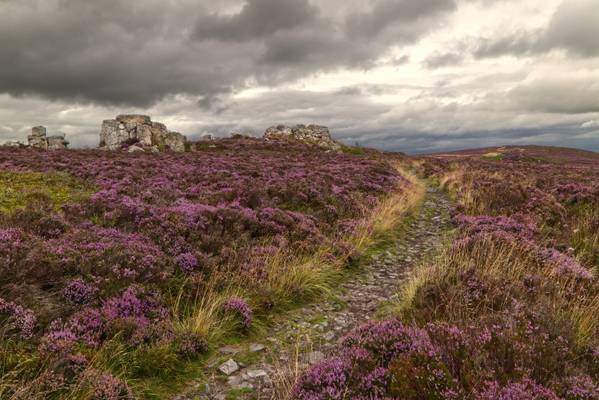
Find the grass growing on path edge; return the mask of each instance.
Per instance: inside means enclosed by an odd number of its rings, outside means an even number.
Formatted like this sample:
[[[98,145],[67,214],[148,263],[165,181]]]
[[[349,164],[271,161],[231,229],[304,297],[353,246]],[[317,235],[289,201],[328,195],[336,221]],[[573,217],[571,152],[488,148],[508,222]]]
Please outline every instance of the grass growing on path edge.
[[[183,316],[176,320],[176,326],[197,331],[199,335],[207,337],[211,351],[199,360],[189,362],[180,366],[176,379],[154,379],[141,382],[132,382],[132,387],[145,393],[148,398],[167,398],[179,392],[189,385],[190,380],[199,381],[209,372],[205,365],[207,360],[215,355],[214,350],[226,344],[246,344],[260,340],[267,335],[269,326],[285,312],[333,294],[340,280],[349,278],[348,266],[359,263],[354,254],[356,252],[367,256],[371,252],[393,241],[402,232],[401,228],[409,218],[422,204],[426,189],[424,183],[407,171],[400,169],[401,173],[410,181],[410,188],[393,194],[382,200],[356,227],[352,234],[344,238],[353,251],[331,258],[331,248],[324,246],[313,254],[292,257],[288,254],[274,254],[268,261],[268,274],[264,284],[259,287],[242,289],[248,283],[237,281],[234,277],[230,277],[229,287],[216,287],[222,283],[222,279],[214,279],[213,290],[204,290],[195,303],[184,306],[178,301],[174,302],[173,315]],[[249,335],[240,336],[236,330],[231,328],[232,321],[217,311],[226,299],[231,297],[240,297],[246,299],[254,311],[254,327]],[[187,307],[187,312],[181,314],[181,307]],[[268,307],[264,306],[266,296]]]

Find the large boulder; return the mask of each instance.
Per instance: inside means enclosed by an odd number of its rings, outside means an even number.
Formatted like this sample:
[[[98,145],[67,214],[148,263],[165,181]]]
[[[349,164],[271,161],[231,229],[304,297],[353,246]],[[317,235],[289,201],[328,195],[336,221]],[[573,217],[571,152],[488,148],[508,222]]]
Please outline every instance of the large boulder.
[[[53,150],[66,149],[69,143],[70,142],[66,141],[64,135],[54,135],[56,136],[51,136],[47,137],[47,147],[49,150]]]
[[[28,136],[28,144],[32,147],[47,150],[48,146],[46,135],[46,128],[42,126],[37,126],[32,128],[31,135]]]
[[[111,150],[118,149],[121,143],[129,139],[129,135],[119,128],[119,123],[115,120],[104,120],[102,126],[100,137],[100,147],[102,147]]]
[[[333,140],[328,127],[316,125],[297,125],[293,127],[283,125],[279,125],[268,128],[263,136],[267,140],[291,140],[313,145],[316,145],[325,149],[337,151],[341,149],[340,144]]]
[[[152,121],[149,116],[132,114],[130,115],[119,115],[113,120],[104,120],[100,134],[100,147],[109,150],[117,150],[133,144],[143,149],[157,148],[163,150],[167,149],[179,152],[185,151],[185,146],[187,141],[186,137],[179,133],[175,132],[170,132],[164,124]]]
[[[180,133],[176,132],[169,132],[169,135],[166,136],[165,141],[166,146],[170,149],[177,152],[181,152],[185,151],[186,144],[187,140],[185,136]]]
[[[64,135],[46,136],[47,131],[45,127],[41,126],[37,126],[32,128],[31,135],[28,136],[28,145],[31,147],[46,150],[54,150],[67,149],[69,142],[65,140]]]
[[[149,125],[143,124],[145,125],[138,125],[136,129],[136,135],[139,142],[142,146],[151,146],[153,145],[152,138],[152,130],[150,125]]]

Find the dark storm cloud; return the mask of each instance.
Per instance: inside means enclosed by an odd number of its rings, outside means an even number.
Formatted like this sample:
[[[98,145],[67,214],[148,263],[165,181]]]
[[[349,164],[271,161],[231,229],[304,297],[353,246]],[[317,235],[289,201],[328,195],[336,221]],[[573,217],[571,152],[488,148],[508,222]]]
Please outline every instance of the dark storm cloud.
[[[508,54],[515,55],[529,55],[542,53],[557,49],[565,50],[571,54],[582,57],[592,57],[599,56],[599,16],[597,0],[564,0],[553,15],[547,27],[533,32],[517,31],[502,37],[481,40],[472,53],[478,58],[495,57]]]
[[[210,39],[242,41],[246,41],[271,35],[279,31],[310,25],[316,21],[318,10],[306,0],[293,0],[289,1],[273,0],[249,0],[238,14],[223,16],[215,13],[201,17],[197,23],[193,36],[197,39]]]
[[[342,67],[368,67],[394,44],[411,42],[432,29],[435,19],[454,9],[453,2],[434,0],[374,1],[371,9],[345,17],[336,18],[325,15],[314,0],[256,0],[219,2],[183,0],[148,0],[140,1],[118,0],[89,1],[71,0],[5,0],[0,3],[0,92],[15,96],[40,95],[53,99],[146,107],[171,94],[187,94],[203,96],[202,106],[209,107],[216,96],[244,88],[252,80],[261,84],[276,85],[297,79],[312,73]],[[379,39],[371,43],[374,34]]]
[[[199,55],[185,41],[185,30],[180,27],[192,23],[195,8],[188,7],[191,3],[183,0],[167,3],[159,0],[131,1],[113,0],[86,2],[75,0],[24,0],[1,4],[0,24],[0,92],[15,95],[41,94],[52,99],[71,99],[104,103],[147,105],[170,93],[200,92],[205,93],[224,92],[235,82],[223,79],[222,72],[215,69],[215,63],[224,62],[230,50],[218,51],[205,45],[202,50],[211,54],[211,62],[204,68],[198,67]],[[184,13],[183,6],[190,9]]]
[[[380,0],[372,2],[372,7],[338,18],[329,17],[306,0],[249,0],[237,14],[223,16],[215,15],[199,19],[193,37],[197,42],[219,41],[225,44],[230,41],[256,45],[255,76],[260,84],[285,82],[314,72],[328,70],[340,67],[357,68],[369,68],[391,46],[414,41],[434,28],[435,19],[455,9],[455,1],[443,0]]]

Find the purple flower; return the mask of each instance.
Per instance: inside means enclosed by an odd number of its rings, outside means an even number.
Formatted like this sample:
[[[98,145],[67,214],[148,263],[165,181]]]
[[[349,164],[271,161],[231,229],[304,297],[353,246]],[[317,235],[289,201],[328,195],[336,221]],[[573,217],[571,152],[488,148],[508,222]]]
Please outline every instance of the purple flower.
[[[176,349],[179,354],[189,357],[195,356],[208,350],[208,344],[205,339],[195,334],[191,333],[184,333],[177,336],[175,340]]]
[[[93,308],[86,308],[77,312],[69,320],[67,326],[77,337],[81,341],[86,345],[92,347],[97,347],[100,343],[100,339],[104,331],[105,325],[100,312]]]
[[[293,397],[299,400],[339,400],[344,399],[347,391],[348,379],[348,375],[352,365],[348,365],[347,360],[339,358],[330,358],[320,363],[301,376],[297,382],[293,390]]]
[[[488,382],[486,386],[475,398],[475,400],[560,400],[558,396],[550,389],[536,383],[529,379],[525,379],[520,382],[511,383],[505,386],[501,386],[498,382]]]
[[[599,400],[599,387],[590,376],[574,376],[566,378],[565,384],[566,388],[565,393],[566,400]]]
[[[136,345],[150,338],[153,326],[152,324],[163,320],[168,317],[168,311],[161,303],[156,293],[149,291],[138,285],[132,285],[120,295],[110,298],[104,301],[101,309],[101,314],[105,322],[107,330],[113,332],[125,332],[130,344]]]
[[[133,395],[127,384],[120,379],[108,373],[102,373],[95,371],[89,374],[89,379],[92,385],[94,398],[98,400],[112,400],[133,399]]]
[[[28,339],[32,337],[36,321],[36,317],[32,311],[12,302],[8,302],[1,298],[0,299],[0,315],[5,314],[8,318],[8,322],[12,324],[19,332],[20,336],[25,339]]]
[[[164,318],[167,314],[167,310],[160,302],[156,294],[138,285],[131,285],[119,296],[110,298],[104,301],[102,307],[102,314],[107,321],[115,320],[120,318],[135,317]]]
[[[66,356],[70,354],[77,340],[77,338],[71,330],[66,329],[60,330],[52,331],[42,337],[39,347],[39,351],[44,355],[48,356],[52,355]]]
[[[236,297],[232,297],[226,301],[223,305],[223,310],[226,312],[230,312],[236,315],[240,321],[241,327],[245,332],[251,328],[253,318],[253,314],[251,309],[245,300]]]
[[[175,260],[180,269],[185,273],[191,273],[195,271],[199,265],[198,260],[194,254],[190,253],[183,253],[177,256]]]
[[[554,273],[559,276],[567,276],[582,280],[593,280],[593,274],[588,269],[584,267],[575,259],[554,249],[541,249],[538,253],[545,262],[553,267]]]
[[[72,303],[79,305],[88,303],[93,300],[97,292],[97,288],[87,283],[83,279],[78,278],[68,282],[63,290],[63,294],[66,299]]]

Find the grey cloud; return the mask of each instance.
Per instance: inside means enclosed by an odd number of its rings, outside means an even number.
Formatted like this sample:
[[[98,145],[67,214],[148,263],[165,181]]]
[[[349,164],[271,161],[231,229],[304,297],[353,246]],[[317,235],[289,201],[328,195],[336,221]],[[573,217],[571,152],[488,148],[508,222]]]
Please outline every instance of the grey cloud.
[[[432,21],[450,10],[443,1],[402,0],[393,7],[394,17],[380,22],[388,28],[395,19],[402,22],[403,31],[373,42],[366,40],[373,30],[363,21],[355,26],[365,28],[362,40],[352,40],[346,30],[344,17],[325,16],[317,3],[306,0],[253,0],[229,2],[218,11],[214,11],[215,4],[207,0],[173,0],[166,2],[159,0],[130,1],[124,0],[87,1],[71,0],[4,0],[0,5],[0,91],[16,96],[42,95],[52,100],[67,99],[71,101],[148,107],[168,95],[179,94],[201,95],[207,99],[243,89],[251,79],[266,85],[276,85],[314,73],[344,67],[367,68],[393,44],[414,40],[433,28],[422,21]],[[378,0],[371,11],[364,14],[364,21],[376,21],[390,1]],[[227,10],[237,4],[242,6],[239,12],[232,14]],[[408,21],[409,15],[418,19],[413,23]]]
[[[541,36],[541,32],[527,32],[521,31],[503,37],[491,39],[482,39],[473,50],[473,55],[478,58],[489,58],[502,56],[506,54],[519,55],[524,55],[535,51],[535,47]]]
[[[432,69],[444,67],[453,65],[458,64],[463,60],[464,56],[463,54],[455,52],[448,53],[437,53],[430,56],[423,62],[427,67]]]
[[[383,0],[375,3],[371,10],[350,15],[347,20],[347,26],[350,37],[374,39],[386,30],[393,28],[402,28],[406,25],[412,28],[416,26],[419,20],[428,20],[432,17],[456,9],[457,3],[453,0]],[[408,30],[401,30],[405,34],[409,34]],[[417,36],[420,32],[414,32]]]
[[[521,30],[496,38],[488,38],[480,40],[471,53],[477,57],[481,58],[502,56],[507,54],[516,55],[532,55],[546,52],[557,49],[565,50],[574,55],[584,57],[592,57],[599,56],[599,17],[597,0],[564,0],[555,12],[546,28],[530,32]]]
[[[599,3],[595,0],[565,0],[554,15],[544,36],[540,42],[541,47],[552,48],[558,47],[583,56],[599,56]]]
[[[216,69],[217,63],[225,60],[231,51],[217,51],[216,46],[205,46],[201,49],[192,49],[185,43],[184,31],[179,27],[194,22],[192,7],[187,14],[183,12],[191,3],[186,0],[177,0],[168,4],[158,0],[147,0],[142,3],[117,0],[97,2],[83,2],[75,0],[25,0],[0,6],[0,57],[3,61],[0,67],[0,92],[16,95],[41,94],[51,99],[68,99],[118,104],[148,105],[171,93],[202,92],[220,92],[228,90],[235,81],[223,78],[223,73]],[[211,62],[199,68],[200,52],[212,53]]]
[[[194,38],[201,40],[208,39],[244,41],[271,35],[279,31],[292,29],[296,27],[309,25],[317,19],[318,10],[306,0],[248,0],[238,14],[228,15],[209,14],[200,18],[194,32]]]
[[[588,77],[576,78],[565,77],[567,78],[558,78],[538,80],[517,87],[509,92],[508,99],[513,108],[534,112],[565,114],[579,114],[599,112],[599,85],[589,85]]]
[[[410,56],[406,54],[403,55],[399,57],[394,57],[394,58],[390,60],[390,64],[396,66],[400,66],[406,64],[410,62]]]

